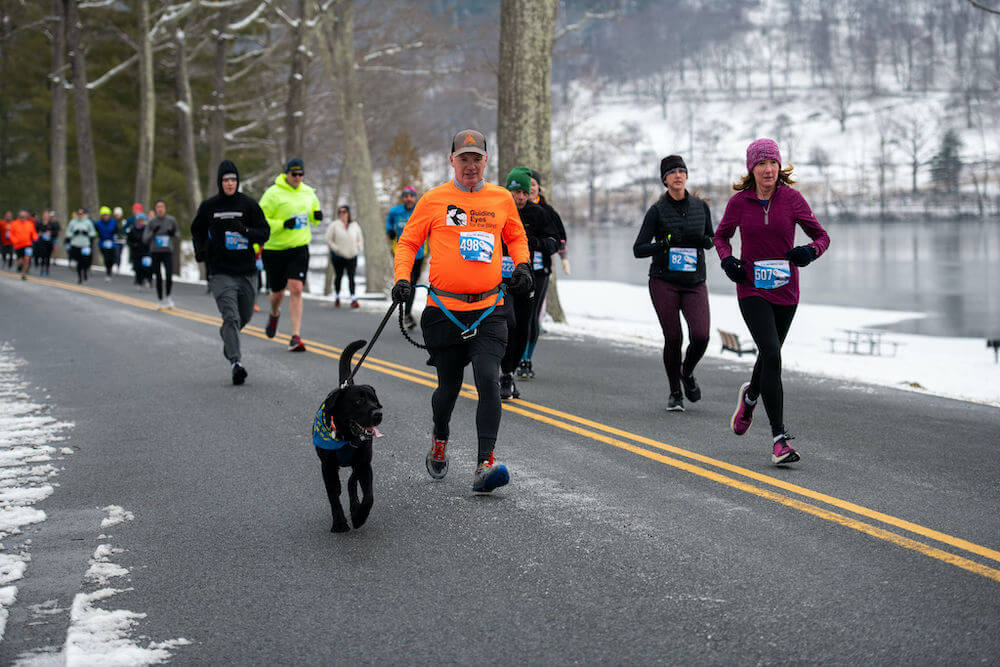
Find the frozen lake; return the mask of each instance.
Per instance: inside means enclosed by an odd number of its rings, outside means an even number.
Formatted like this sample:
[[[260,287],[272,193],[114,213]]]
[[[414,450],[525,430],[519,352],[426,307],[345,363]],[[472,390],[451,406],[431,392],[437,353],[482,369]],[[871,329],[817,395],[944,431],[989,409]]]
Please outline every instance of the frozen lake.
[[[823,224],[831,235],[831,249],[818,261],[802,271],[802,300],[808,303],[926,312],[928,318],[901,322],[890,327],[896,331],[934,335],[1000,338],[1000,221],[963,221],[832,223]],[[632,256],[632,247],[641,219],[632,227],[574,227],[568,230],[568,251],[574,278],[646,284],[649,259],[637,260]],[[724,277],[713,251],[708,278],[709,290],[721,294],[735,294],[734,286]],[[797,243],[809,241],[800,230]],[[722,211],[712,211],[716,222]]]

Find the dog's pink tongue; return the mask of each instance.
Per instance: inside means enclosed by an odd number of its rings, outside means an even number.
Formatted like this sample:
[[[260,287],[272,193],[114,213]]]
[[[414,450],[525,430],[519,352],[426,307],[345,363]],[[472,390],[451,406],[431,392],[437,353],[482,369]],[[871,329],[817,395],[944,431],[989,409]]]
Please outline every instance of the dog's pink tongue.
[[[373,437],[378,438],[384,437],[383,436],[383,435],[376,427],[372,427],[373,435]]]

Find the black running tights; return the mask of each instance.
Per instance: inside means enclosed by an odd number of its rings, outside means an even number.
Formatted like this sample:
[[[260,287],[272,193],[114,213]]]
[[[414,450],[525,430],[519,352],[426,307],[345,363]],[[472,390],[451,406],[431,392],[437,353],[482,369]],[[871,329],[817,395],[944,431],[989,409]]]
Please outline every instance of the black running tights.
[[[739,300],[739,306],[745,322],[752,336],[758,351],[747,395],[752,400],[761,397],[771,426],[772,436],[776,436],[784,432],[783,411],[783,390],[781,376],[781,348],[792,322],[797,306],[793,305],[782,306],[773,304],[760,297],[747,297]]]
[[[432,397],[432,407],[435,439],[448,440],[450,419],[463,382],[465,365],[471,360],[478,397],[476,420],[478,439],[478,454],[477,463],[488,459],[495,446],[501,417],[501,403],[499,387],[499,374],[500,356],[482,351],[469,353],[470,343],[436,349],[434,355],[438,378],[438,386]]]
[[[152,254],[152,270],[155,276],[156,289],[159,301],[164,299],[164,281],[165,279],[165,294],[169,297],[172,291],[172,275],[173,269],[172,252]],[[162,265],[163,271],[160,270]]]

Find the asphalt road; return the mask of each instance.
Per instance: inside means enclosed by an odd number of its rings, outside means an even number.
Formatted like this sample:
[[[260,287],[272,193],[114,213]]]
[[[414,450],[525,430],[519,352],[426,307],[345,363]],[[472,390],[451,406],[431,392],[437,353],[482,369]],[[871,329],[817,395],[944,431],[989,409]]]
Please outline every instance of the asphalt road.
[[[501,664],[996,663],[1000,646],[1000,409],[896,390],[786,373],[786,419],[803,461],[785,469],[771,466],[765,418],[741,438],[729,432],[728,420],[747,366],[708,358],[698,371],[705,398],[682,414],[665,412],[665,383],[658,353],[588,338],[542,337],[536,355],[537,379],[520,384],[524,399],[506,404],[496,455],[512,470],[512,484],[486,497],[471,493],[474,458],[474,399],[460,398],[452,423],[451,470],[443,483],[430,480],[422,464],[430,439],[430,375],[423,355],[389,326],[357,379],[375,385],[387,413],[375,454],[375,507],[364,528],[335,536],[310,435],[312,415],[336,380],[338,350],[351,340],[369,337],[387,306],[372,303],[357,312],[307,300],[302,334],[310,352],[287,353],[287,314],[274,341],[263,337],[265,303],[242,337],[248,384],[232,387],[218,334],[217,311],[204,286],[175,284],[175,311],[152,311],[153,294],[135,292],[128,277],[92,280],[84,294],[65,267],[54,267],[54,280],[22,282],[0,272],[0,338],[25,359],[31,398],[51,406],[52,415],[74,423],[55,493],[37,505],[49,519],[3,541],[9,551],[29,540],[31,557],[0,647],[0,663],[65,642],[72,596],[91,587],[80,580],[102,532],[112,532],[117,562],[129,569],[128,588],[105,605],[145,613],[134,634],[152,641],[183,637],[193,644],[174,650],[176,664]],[[99,529],[103,506],[122,505],[136,519],[106,531]],[[39,603],[61,611],[40,616]]]

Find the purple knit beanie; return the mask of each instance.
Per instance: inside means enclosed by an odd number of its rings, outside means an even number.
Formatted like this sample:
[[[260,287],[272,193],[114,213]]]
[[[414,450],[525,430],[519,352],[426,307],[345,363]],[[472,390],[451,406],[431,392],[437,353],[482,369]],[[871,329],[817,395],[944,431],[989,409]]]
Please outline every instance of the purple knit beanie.
[[[774,141],[767,138],[761,138],[752,142],[748,147],[746,153],[746,164],[748,172],[752,172],[753,168],[759,163],[764,160],[773,159],[778,162],[779,169],[781,165],[781,159],[778,144]]]

